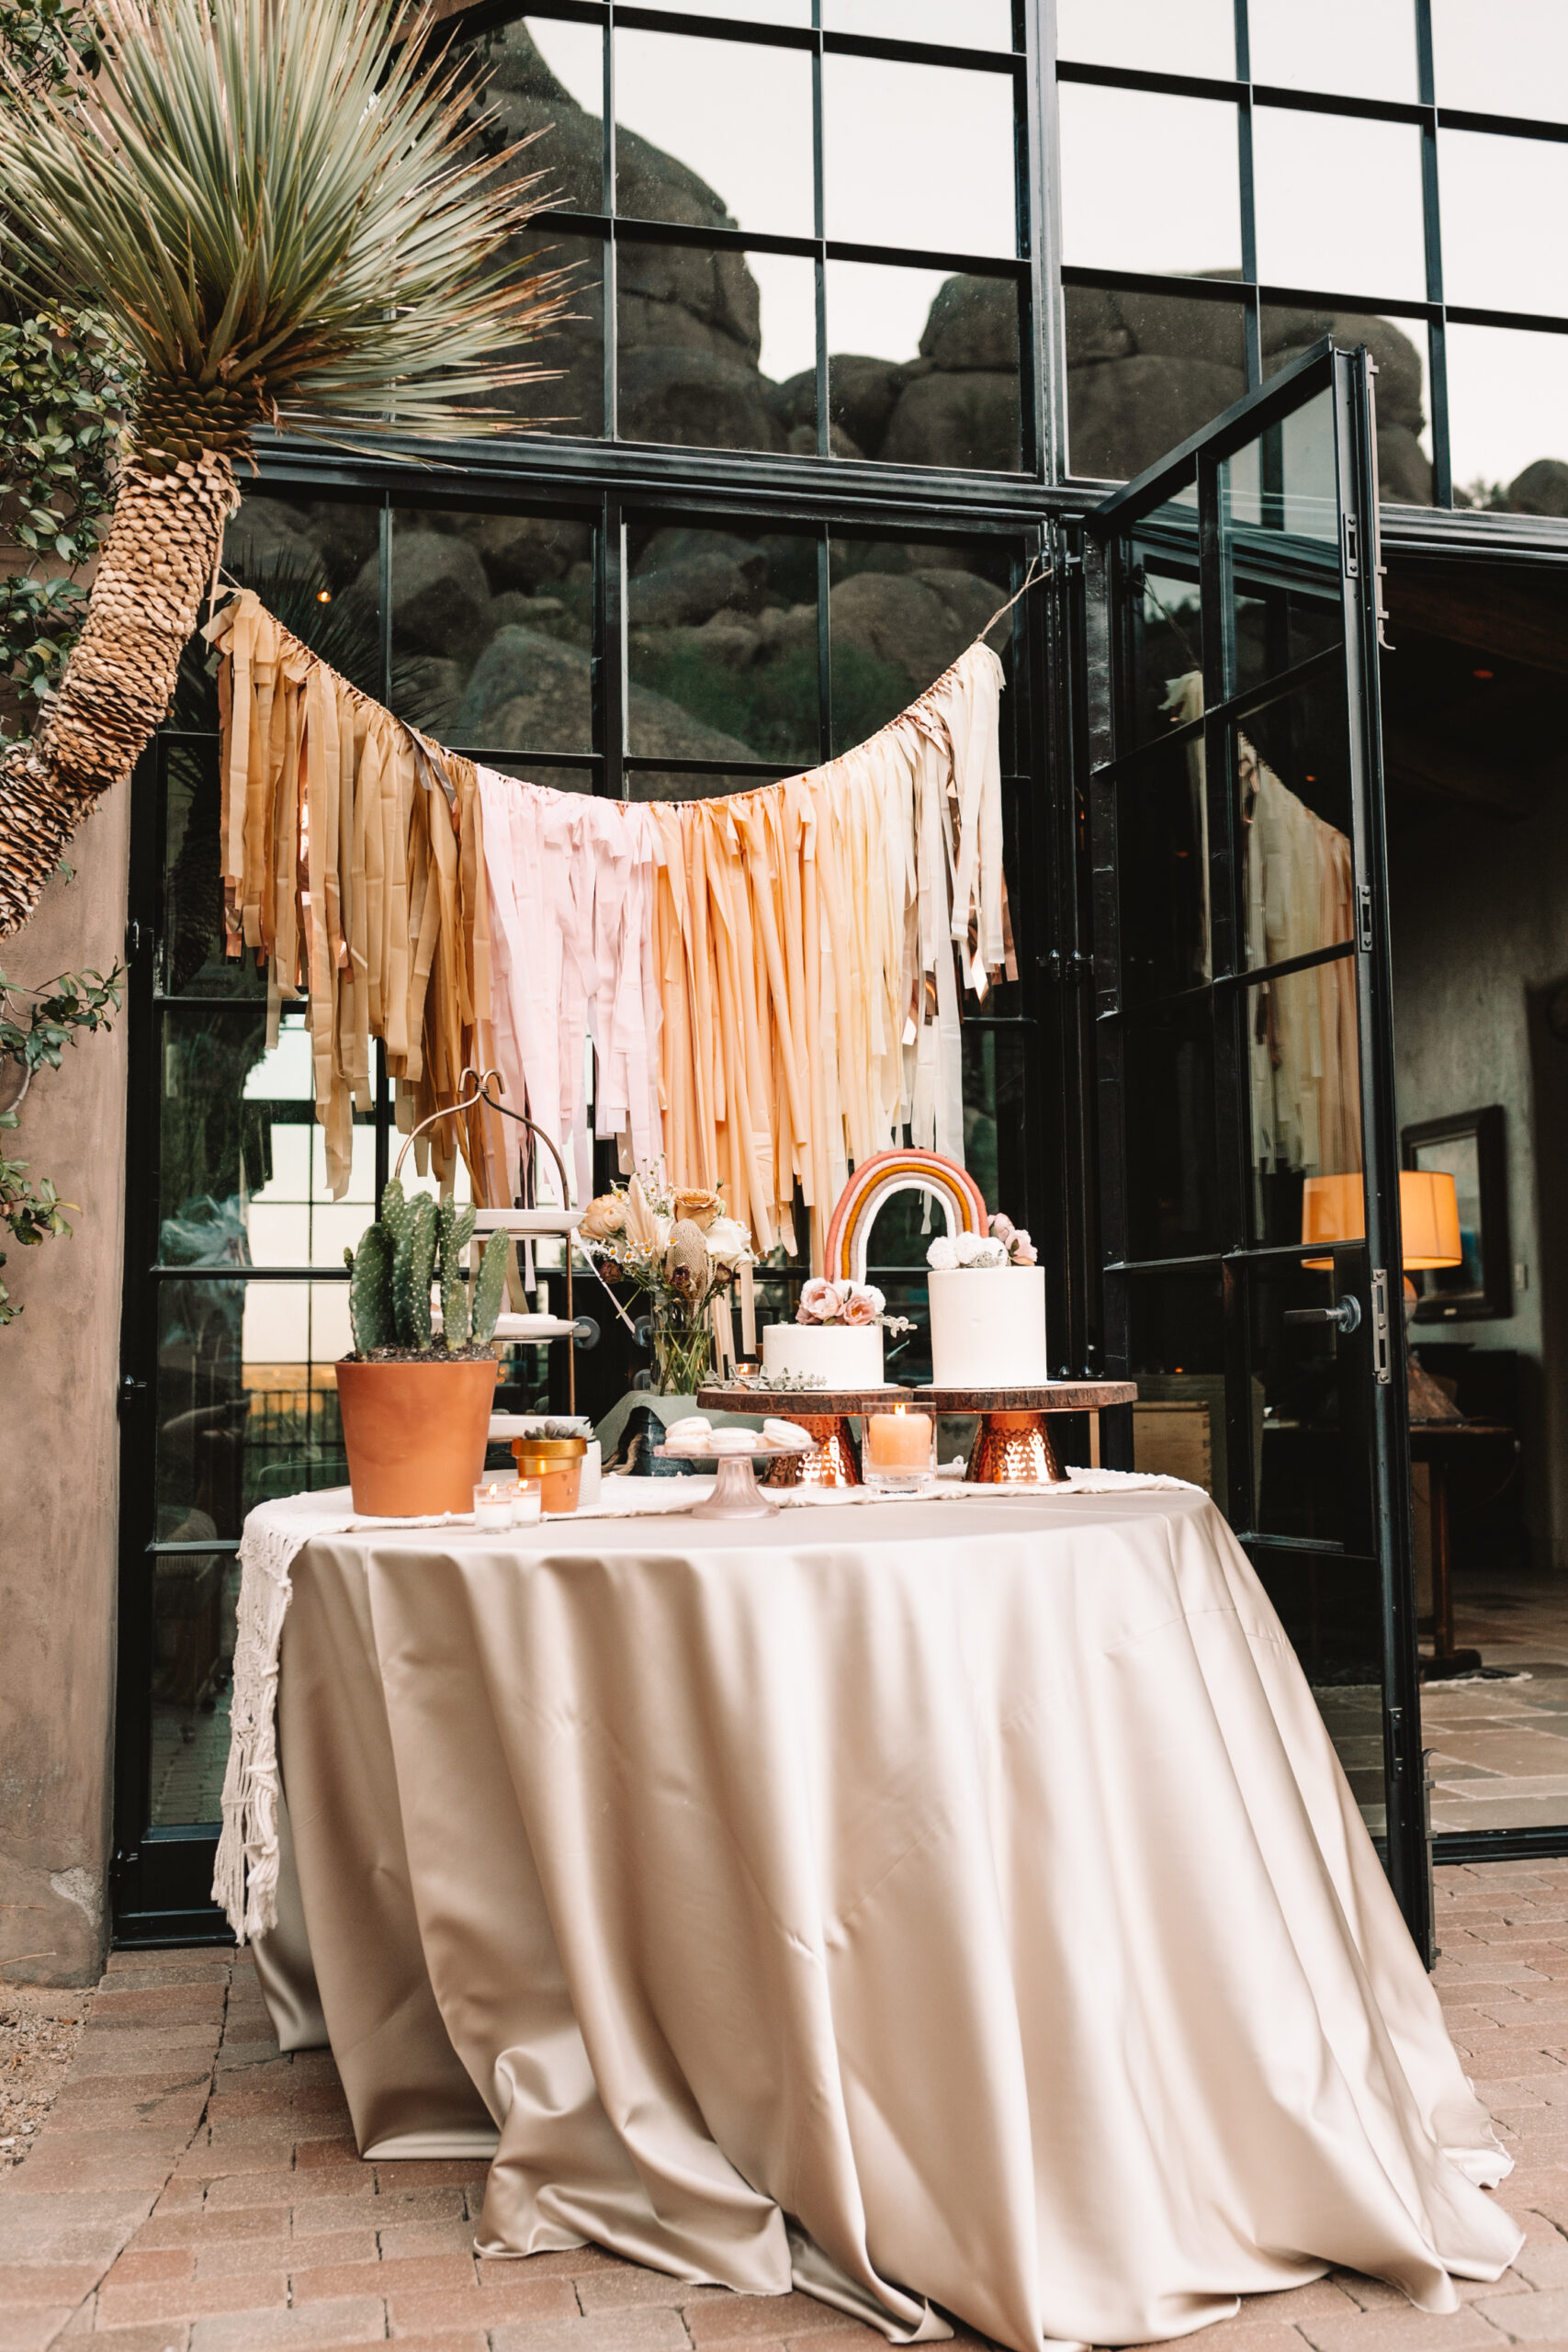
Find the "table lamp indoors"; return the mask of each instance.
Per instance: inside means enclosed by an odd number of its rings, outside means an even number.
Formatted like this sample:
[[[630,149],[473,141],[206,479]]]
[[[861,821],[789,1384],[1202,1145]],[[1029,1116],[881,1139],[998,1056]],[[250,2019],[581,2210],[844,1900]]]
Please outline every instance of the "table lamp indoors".
[[[1441,1171],[1401,1170],[1399,1182],[1404,1313],[1407,1330],[1417,1297],[1411,1272],[1459,1266],[1463,1258],[1454,1176]],[[1365,1232],[1363,1180],[1359,1171],[1307,1177],[1303,1186],[1302,1238],[1304,1243],[1320,1244],[1361,1240]],[[1465,1417],[1421,1365],[1417,1352],[1407,1344],[1407,1406],[1411,1422],[1459,1420]],[[1303,1261],[1313,1268],[1329,1268],[1331,1257]]]

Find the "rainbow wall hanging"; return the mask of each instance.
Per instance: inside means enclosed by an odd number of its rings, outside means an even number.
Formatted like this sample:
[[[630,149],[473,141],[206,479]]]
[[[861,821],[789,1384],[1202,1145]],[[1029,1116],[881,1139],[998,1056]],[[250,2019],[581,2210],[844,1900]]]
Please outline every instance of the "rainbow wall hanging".
[[[965,1230],[983,1235],[988,1230],[985,1199],[973,1177],[958,1164],[934,1152],[891,1148],[870,1157],[857,1167],[834,1208],[824,1250],[827,1279],[865,1282],[871,1235],[879,1211],[894,1194],[911,1190],[931,1196],[941,1207],[950,1237]]]

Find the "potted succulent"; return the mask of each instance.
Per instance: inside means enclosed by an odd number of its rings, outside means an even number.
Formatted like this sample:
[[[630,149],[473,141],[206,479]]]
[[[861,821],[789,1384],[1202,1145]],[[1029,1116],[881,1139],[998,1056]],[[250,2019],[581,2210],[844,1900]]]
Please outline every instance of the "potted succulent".
[[[509,1241],[503,1231],[490,1236],[470,1296],[460,1257],[474,1231],[476,1211],[420,1193],[410,1199],[395,1179],[385,1187],[379,1218],[365,1230],[356,1251],[345,1250],[355,1351],[335,1367],[340,1409],[355,1509],[370,1516],[400,1517],[468,1511],[482,1472],[499,1366],[491,1345],[503,1295]],[[440,1282],[442,1329],[434,1332],[431,1291]]]

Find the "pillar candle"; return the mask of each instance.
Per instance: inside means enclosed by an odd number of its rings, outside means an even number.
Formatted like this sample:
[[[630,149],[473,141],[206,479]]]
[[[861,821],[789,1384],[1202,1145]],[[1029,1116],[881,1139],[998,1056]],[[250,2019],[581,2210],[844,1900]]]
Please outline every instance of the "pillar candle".
[[[919,1472],[929,1468],[931,1454],[932,1423],[927,1414],[910,1413],[901,1407],[894,1410],[868,1415],[865,1421],[868,1454],[872,1466],[884,1471]]]

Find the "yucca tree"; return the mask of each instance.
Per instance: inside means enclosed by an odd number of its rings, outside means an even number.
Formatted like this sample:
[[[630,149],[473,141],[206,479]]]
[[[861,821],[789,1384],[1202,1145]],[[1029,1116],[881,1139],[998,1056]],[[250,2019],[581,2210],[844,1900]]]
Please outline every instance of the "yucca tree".
[[[42,86],[0,58],[0,203],[7,274],[105,311],[135,363],[140,389],[110,528],[100,556],[83,631],[34,741],[0,752],[0,936],[25,922],[78,820],[131,765],[164,713],[237,498],[235,469],[260,422],[343,437],[375,424],[417,435],[524,430],[517,415],[481,403],[548,372],[513,355],[566,307],[564,272],[518,273],[513,241],[539,203],[539,174],[517,176],[515,147],[486,159],[475,136],[474,85],[456,59],[432,64],[424,53],[428,22],[389,0],[83,0],[92,62],[72,63],[62,86]]]

